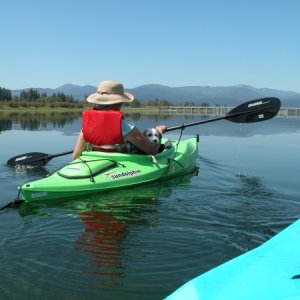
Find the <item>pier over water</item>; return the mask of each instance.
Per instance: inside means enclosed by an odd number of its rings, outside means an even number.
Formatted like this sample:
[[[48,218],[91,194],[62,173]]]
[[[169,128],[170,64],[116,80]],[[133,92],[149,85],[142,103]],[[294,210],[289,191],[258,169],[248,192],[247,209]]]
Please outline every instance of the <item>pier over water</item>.
[[[160,107],[159,109],[159,113],[168,114],[199,115],[204,115],[223,116],[227,113],[232,109],[235,107],[219,106],[167,106],[165,107]],[[300,108],[286,107],[282,107],[279,112],[277,116],[294,117],[300,117]]]

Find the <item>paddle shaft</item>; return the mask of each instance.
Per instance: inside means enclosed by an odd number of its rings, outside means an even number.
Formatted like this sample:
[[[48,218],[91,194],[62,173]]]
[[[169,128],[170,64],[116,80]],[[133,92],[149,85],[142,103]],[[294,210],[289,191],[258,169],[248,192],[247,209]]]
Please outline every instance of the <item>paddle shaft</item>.
[[[170,127],[166,128],[165,132],[174,131],[174,130],[183,129],[187,127],[195,126],[198,125],[202,124],[216,121],[226,119],[226,116],[222,117],[220,117],[206,120],[194,122],[192,123],[184,124],[172,127]]]
[[[30,163],[31,164],[35,162],[37,162],[43,160],[47,163],[48,162],[53,158],[62,156],[73,153],[73,149],[72,151],[67,151],[62,153],[56,154],[45,154],[45,155],[44,159],[42,159],[40,158],[31,160]]]
[[[73,150],[69,150],[71,151],[67,151],[62,153],[51,155],[52,154],[48,155],[48,159],[51,159],[57,157],[62,156],[73,153]]]

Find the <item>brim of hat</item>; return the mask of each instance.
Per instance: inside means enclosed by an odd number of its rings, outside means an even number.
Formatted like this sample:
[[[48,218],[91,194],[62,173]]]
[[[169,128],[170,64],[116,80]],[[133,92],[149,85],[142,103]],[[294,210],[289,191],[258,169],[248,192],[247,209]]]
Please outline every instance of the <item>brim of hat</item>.
[[[133,101],[134,100],[134,96],[132,94],[125,92],[124,95],[116,94],[106,94],[94,93],[87,97],[89,98],[85,99],[90,103],[107,105],[119,103],[129,103]]]

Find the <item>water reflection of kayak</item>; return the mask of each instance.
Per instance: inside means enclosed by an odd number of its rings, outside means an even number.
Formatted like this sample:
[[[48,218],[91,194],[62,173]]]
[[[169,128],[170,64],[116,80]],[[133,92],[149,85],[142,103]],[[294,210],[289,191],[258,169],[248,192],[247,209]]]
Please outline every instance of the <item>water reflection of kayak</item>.
[[[169,142],[168,146],[161,152],[155,156],[147,155],[127,154],[103,152],[84,152],[82,156],[45,178],[28,183],[20,187],[20,198],[26,202],[45,201],[105,192],[117,189],[130,187],[180,176],[192,172],[196,167],[196,161],[198,154],[198,138],[191,138],[186,140]]]
[[[300,299],[300,260],[299,256],[300,234],[300,219],[274,237],[257,248],[223,264],[193,279],[185,284],[173,293],[166,299],[170,300],[185,299],[194,300],[198,299],[205,300],[254,300],[263,300],[270,299],[274,300],[285,299]]]
[[[105,194],[97,194],[86,196],[72,198],[65,201],[64,199],[40,203],[36,202],[24,203],[19,209],[20,215],[24,217],[35,214],[39,216],[53,219],[58,218],[78,220],[82,227],[72,229],[72,233],[78,231],[73,246],[75,250],[82,253],[83,257],[87,258],[89,262],[89,266],[86,274],[93,283],[107,286],[117,284],[115,279],[123,276],[124,268],[124,246],[126,249],[126,239],[128,232],[135,228],[137,234],[144,234],[144,231],[154,227],[157,223],[157,213],[159,209],[159,203],[164,199],[169,198],[175,187],[186,186],[197,171],[186,175],[174,178],[164,182],[156,182],[131,188],[126,190],[115,190]],[[70,224],[67,220],[65,224]]]

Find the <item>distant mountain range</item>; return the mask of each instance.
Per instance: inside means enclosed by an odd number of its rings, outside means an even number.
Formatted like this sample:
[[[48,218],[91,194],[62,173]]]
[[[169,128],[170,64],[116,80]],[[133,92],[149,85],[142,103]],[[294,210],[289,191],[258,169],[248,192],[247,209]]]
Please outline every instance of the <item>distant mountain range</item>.
[[[157,99],[162,100],[167,100],[175,104],[183,104],[186,102],[192,102],[196,104],[208,103],[210,105],[222,105],[235,106],[246,101],[264,97],[278,97],[282,102],[282,107],[300,107],[300,93],[290,91],[286,91],[264,88],[256,88],[246,85],[238,85],[226,87],[196,86],[172,87],[156,84],[149,84],[130,89],[126,89],[126,91],[132,93],[137,99],[144,100],[153,100]],[[41,93],[45,93],[50,96],[54,93],[63,93],[66,95],[72,95],[75,99],[84,101],[86,96],[96,91],[97,87],[89,85],[81,86],[69,84],[65,84],[55,89],[43,88],[32,88]],[[22,90],[13,90],[12,95],[19,95]]]

